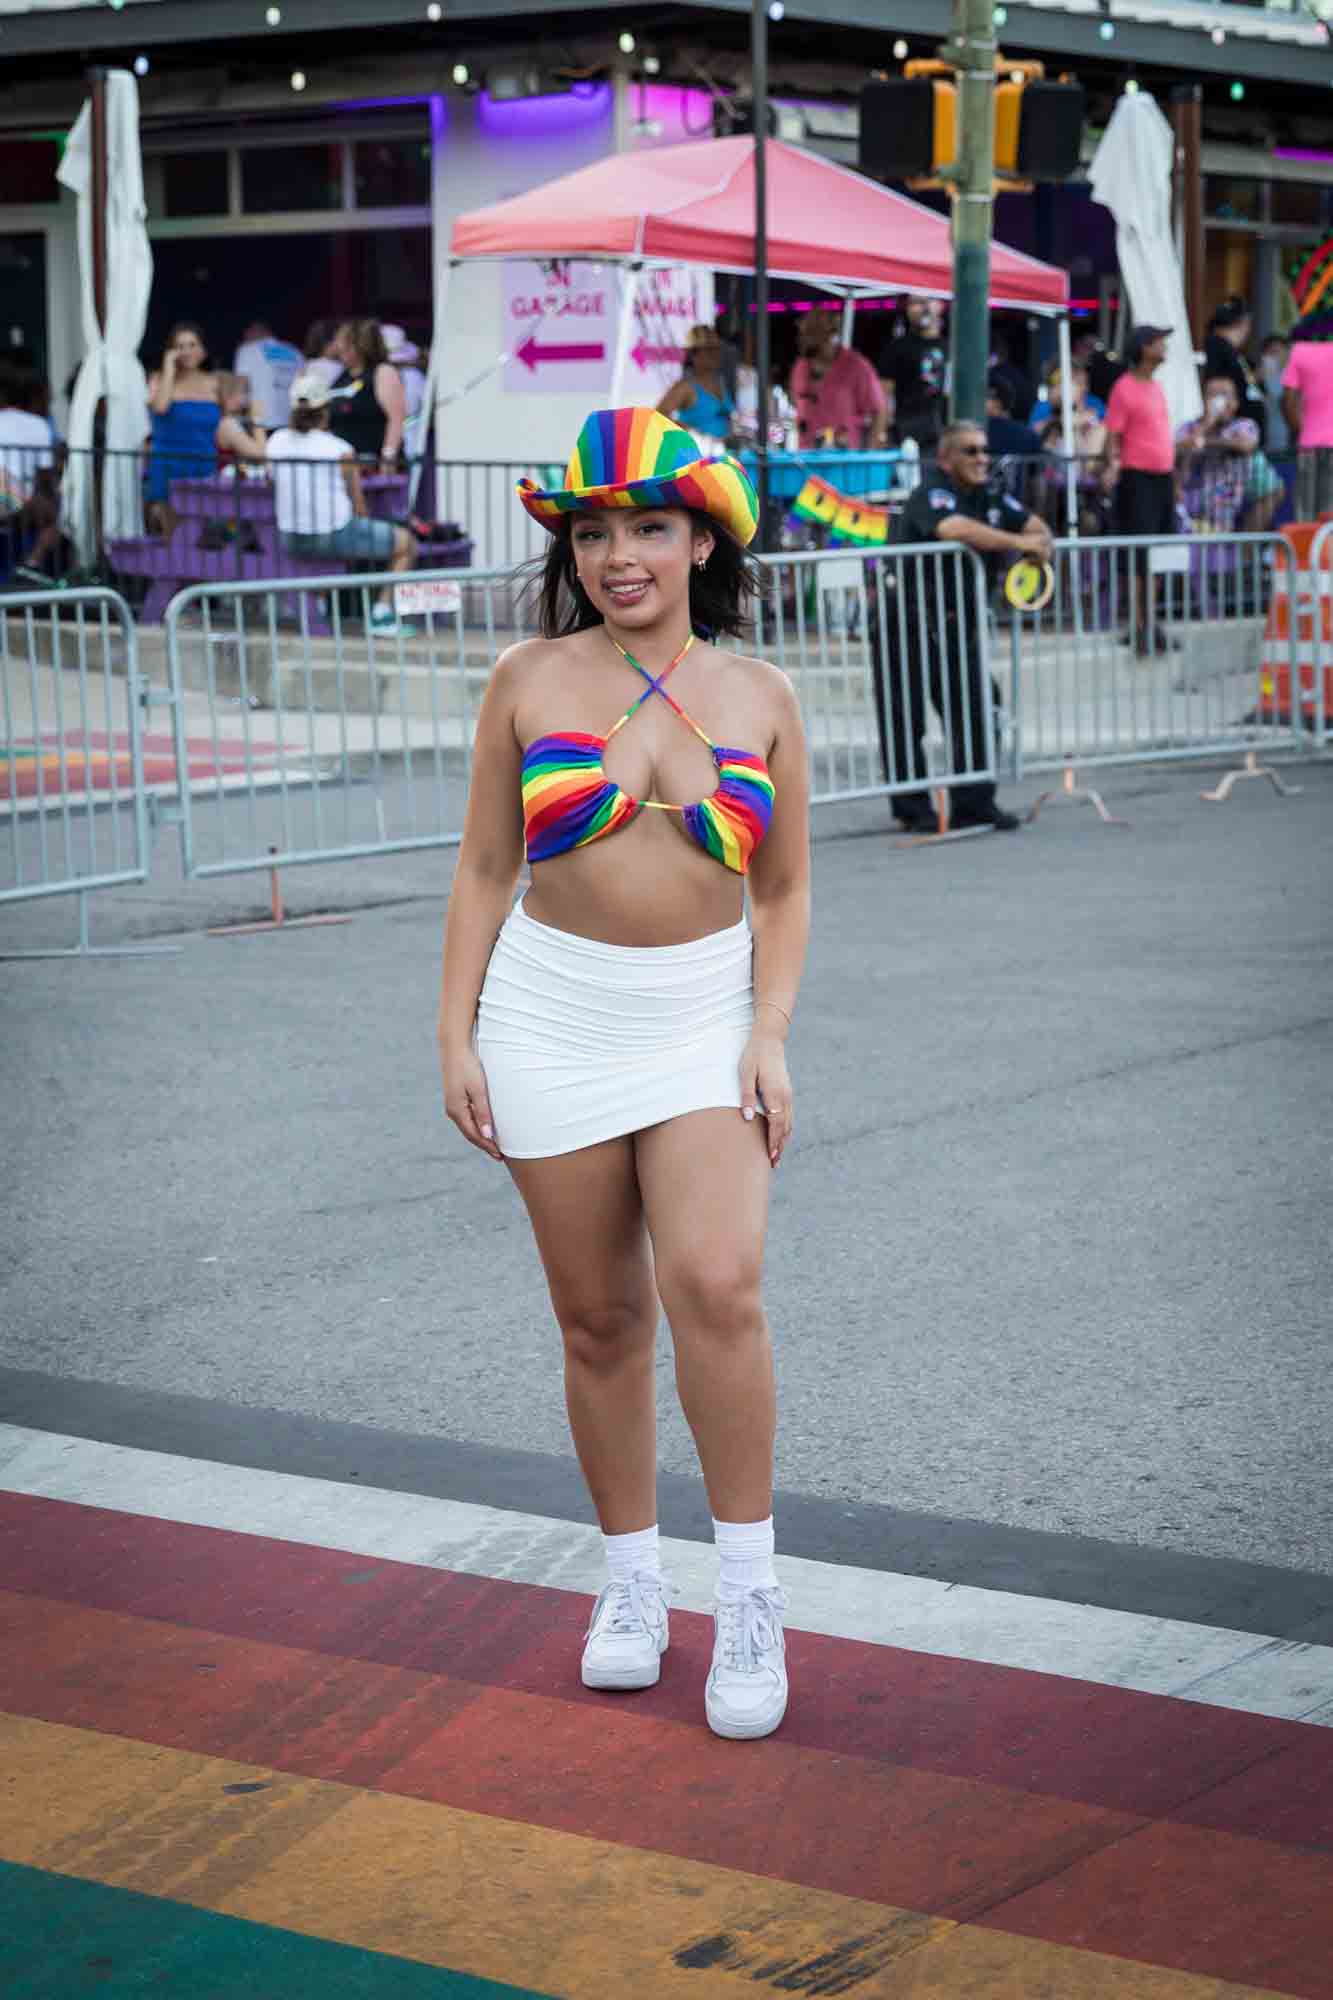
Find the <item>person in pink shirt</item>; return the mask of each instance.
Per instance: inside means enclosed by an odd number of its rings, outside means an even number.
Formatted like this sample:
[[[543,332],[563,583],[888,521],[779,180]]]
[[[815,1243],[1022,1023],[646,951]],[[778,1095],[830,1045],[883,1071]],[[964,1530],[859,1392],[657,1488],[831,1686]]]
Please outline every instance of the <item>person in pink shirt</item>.
[[[1104,486],[1114,493],[1115,531],[1124,536],[1173,536],[1177,531],[1175,500],[1175,442],[1165,393],[1153,377],[1164,361],[1171,330],[1146,324],[1135,329],[1128,346],[1129,368],[1114,383],[1107,408]],[[1133,640],[1139,657],[1176,648],[1155,620],[1155,595],[1149,580],[1148,549],[1137,550],[1133,564]]]
[[[808,450],[828,441],[843,449],[883,449],[887,435],[887,401],[878,376],[870,361],[854,349],[843,346],[838,336],[838,317],[832,309],[814,308],[803,317],[798,332],[798,356],[789,379],[789,393],[796,410],[800,445]]]
[[[1282,378],[1284,415],[1299,447],[1297,479],[1297,514],[1302,521],[1313,521],[1333,508],[1333,330],[1326,318],[1319,323],[1319,337],[1303,335],[1301,322],[1293,329],[1290,356]]]

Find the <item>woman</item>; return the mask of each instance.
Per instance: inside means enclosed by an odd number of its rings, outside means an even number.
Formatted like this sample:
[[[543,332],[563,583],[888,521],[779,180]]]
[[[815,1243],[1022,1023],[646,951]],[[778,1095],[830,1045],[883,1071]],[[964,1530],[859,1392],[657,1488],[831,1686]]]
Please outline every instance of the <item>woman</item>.
[[[1258,432],[1258,442],[1261,446],[1266,440],[1266,406],[1262,388],[1256,379],[1245,352],[1252,334],[1252,319],[1249,306],[1241,296],[1233,295],[1224,300],[1213,313],[1209,323],[1204,352],[1204,371],[1207,378],[1227,377],[1234,387],[1239,416],[1254,423]]]
[[[468,815],[449,908],[440,1027],[446,1110],[469,1142],[508,1167],[530,1216],[563,1338],[567,1406],[575,1444],[605,1538],[609,1578],[595,1605],[580,1669],[585,1686],[627,1689],[655,1684],[668,1633],[655,1504],[654,1350],[659,1298],[672,1328],[679,1390],[703,1466],[720,1557],[714,1656],[704,1699],[709,1726],[726,1737],[761,1737],[779,1726],[787,1702],[780,1592],[773,1567],[772,1468],[776,1393],[759,1283],[770,1180],[792,1131],[791,1092],[784,1052],[806,947],[809,908],[806,755],[799,709],[787,679],[768,663],[714,647],[709,632],[740,632],[755,576],[743,553],[756,528],[754,490],[734,459],[704,460],[690,436],[655,410],[600,411],[585,422],[561,491],[520,482],[522,505],[552,534],[541,590],[542,638],[513,646],[498,661],[477,724]],[[526,846],[533,886],[510,909]],[[754,936],[743,911],[747,868]]]
[[[734,430],[736,411],[736,383],[725,365],[723,340],[714,325],[695,324],[686,335],[682,362],[683,372],[657,405],[658,411],[699,434],[725,441]]]
[[[307,330],[303,344],[304,364],[302,372],[320,377],[331,387],[343,373],[343,364],[338,354],[338,325],[332,318],[320,318],[312,322]]]
[[[220,414],[214,437],[220,466],[224,472],[237,470],[241,461],[262,465],[266,457],[266,432],[253,418],[250,382],[245,376],[223,371],[218,378],[218,395]]]
[[[1071,369],[1071,413],[1075,435],[1075,450],[1081,454],[1100,457],[1104,444],[1103,424],[1106,404],[1090,394],[1090,376],[1087,368],[1075,361]],[[1030,424],[1041,433],[1053,418],[1062,420],[1062,374],[1058,365],[1051,370],[1043,395],[1032,406]]]
[[[397,469],[406,415],[406,398],[401,375],[389,361],[379,321],[361,319],[340,325],[336,338],[337,352],[344,370],[333,387],[331,426],[335,434],[350,443],[361,461],[377,461],[383,471]]]
[[[361,484],[361,471],[350,443],[329,433],[329,388],[318,374],[306,373],[292,383],[289,425],[274,432],[267,441],[267,458],[273,469],[275,518],[284,550],[304,558],[371,563],[402,574],[413,567],[418,549],[414,538],[404,526],[369,516]],[[378,635],[389,636],[401,631],[394,606],[392,586],[385,586],[370,616],[370,629]]]
[[[1250,474],[1249,460],[1259,451],[1259,430],[1252,420],[1240,416],[1236,389],[1229,375],[1221,374],[1207,378],[1204,384],[1204,411],[1200,419],[1180,427],[1176,440],[1179,502],[1189,522],[1191,532],[1228,534],[1239,530]]]
[[[149,378],[148,387],[151,422],[151,442],[145,493],[151,525],[164,536],[171,534],[179,518],[170,504],[170,486],[174,479],[210,477],[216,470],[215,434],[219,420],[218,376],[209,369],[206,340],[197,323],[179,322],[170,330],[161,366]]]

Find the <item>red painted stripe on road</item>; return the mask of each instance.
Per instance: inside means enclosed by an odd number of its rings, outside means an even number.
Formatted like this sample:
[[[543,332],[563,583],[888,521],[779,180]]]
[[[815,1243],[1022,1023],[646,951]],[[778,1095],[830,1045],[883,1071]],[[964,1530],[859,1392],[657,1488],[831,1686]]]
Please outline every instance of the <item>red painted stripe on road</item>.
[[[666,1659],[665,1675],[685,1684],[692,1724],[655,1717],[639,1698],[592,1697],[594,1705],[463,1683],[445,1677],[6,1593],[0,1595],[0,1708],[39,1719],[568,1832],[1034,1938],[1320,1999],[1333,1992],[1333,1857],[1170,1822],[1158,1822],[801,1744],[783,1734],[736,1752],[708,1735],[700,1713],[704,1660]]]
[[[0,1495],[0,1575],[9,1587],[81,1604],[247,1637],[601,1707],[573,1676],[589,1605],[583,1596],[22,1495]],[[1333,1731],[1076,1680],[792,1631],[788,1647],[798,1696],[783,1731],[785,1742],[960,1776],[1148,1818],[1186,1808],[1265,1759],[1290,1754],[1333,1782]],[[1218,1807],[1231,1831],[1265,1835],[1275,1810],[1258,1785],[1242,1786]],[[686,1676],[671,1675],[635,1704],[659,1719],[695,1722],[698,1702]],[[672,1617],[673,1652],[707,1662],[712,1621],[679,1612]],[[1320,1841],[1321,1813],[1314,1797],[1306,1816],[1294,1808],[1286,1837]]]
[[[1329,1856],[1166,1822],[1149,1825],[1119,1846],[1111,1845],[986,1914],[979,1922],[1000,1931],[1130,1957],[1182,1972],[1211,1971],[1234,1982],[1303,1995],[1305,2000],[1333,2000],[1333,1863]]]
[[[750,1746],[743,1761],[708,1734],[701,1707],[707,1659],[667,1658],[663,1673],[682,1684],[691,1712],[689,1724],[647,1714],[640,1699],[596,1697],[594,1707],[356,1661],[343,1661],[0,1593],[0,1709],[34,1718],[363,1786],[962,1920],[1141,1826],[1127,1815],[805,1746],[778,1736]],[[608,1774],[633,1772],[633,1783],[608,1782]]]

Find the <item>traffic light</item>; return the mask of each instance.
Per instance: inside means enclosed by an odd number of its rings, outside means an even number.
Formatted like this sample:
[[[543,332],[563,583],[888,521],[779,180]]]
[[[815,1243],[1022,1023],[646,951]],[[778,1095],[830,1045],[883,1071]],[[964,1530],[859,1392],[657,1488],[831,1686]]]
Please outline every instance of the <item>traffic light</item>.
[[[957,91],[955,67],[941,60],[907,62],[902,77],[873,79],[861,88],[858,166],[862,171],[880,179],[914,181],[937,175],[957,159]],[[994,163],[1000,189],[1017,181],[1064,180],[1077,170],[1086,102],[1083,86],[1072,78],[1047,79],[1040,61],[1013,62],[997,54]]]
[[[1005,64],[996,85],[994,162],[997,173],[1029,181],[1060,181],[1068,178],[1078,170],[1086,102],[1083,86],[1072,78],[1046,79],[1040,62]],[[997,73],[1002,65],[997,57]]]
[[[930,173],[938,161],[954,159],[956,94],[951,72],[941,63],[939,78],[910,73],[894,78],[876,79],[861,87],[858,165],[862,171],[883,180],[910,180]]]

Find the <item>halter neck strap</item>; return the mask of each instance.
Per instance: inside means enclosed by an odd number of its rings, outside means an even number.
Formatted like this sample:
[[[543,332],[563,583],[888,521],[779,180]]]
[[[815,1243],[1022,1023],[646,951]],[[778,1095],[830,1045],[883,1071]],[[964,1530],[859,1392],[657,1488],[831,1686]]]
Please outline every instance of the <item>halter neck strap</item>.
[[[710,749],[714,748],[712,741],[666,689],[663,684],[688,653],[696,640],[692,631],[679,651],[660,675],[655,676],[608,632],[607,636],[618,652],[649,684],[636,701],[627,709],[608,734],[608,743],[653,694],[658,694]]]

